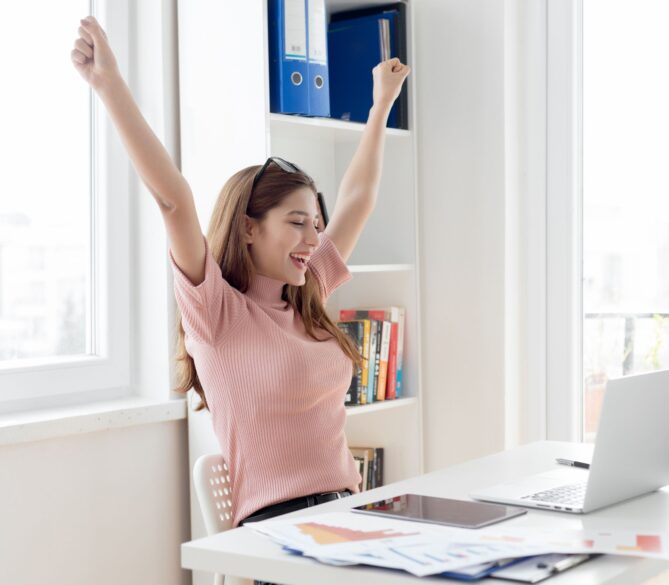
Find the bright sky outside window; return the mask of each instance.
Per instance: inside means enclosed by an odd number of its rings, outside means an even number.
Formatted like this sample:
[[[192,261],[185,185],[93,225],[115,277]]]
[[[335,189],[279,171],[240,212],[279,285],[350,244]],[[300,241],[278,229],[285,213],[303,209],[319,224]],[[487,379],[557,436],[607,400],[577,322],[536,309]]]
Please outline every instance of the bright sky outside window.
[[[669,367],[669,163],[669,76],[667,72],[669,3],[661,0],[583,0],[583,195],[584,303],[583,342],[585,438],[596,431],[606,380],[613,377]]]
[[[0,64],[3,75],[3,87],[0,97],[0,155],[3,169],[0,202],[0,365],[14,365],[28,358],[54,358],[87,353],[89,324],[90,287],[89,282],[91,171],[91,140],[89,91],[71,65],[70,54],[80,18],[90,12],[89,1],[54,2],[39,0],[35,2],[6,2],[0,10]]]

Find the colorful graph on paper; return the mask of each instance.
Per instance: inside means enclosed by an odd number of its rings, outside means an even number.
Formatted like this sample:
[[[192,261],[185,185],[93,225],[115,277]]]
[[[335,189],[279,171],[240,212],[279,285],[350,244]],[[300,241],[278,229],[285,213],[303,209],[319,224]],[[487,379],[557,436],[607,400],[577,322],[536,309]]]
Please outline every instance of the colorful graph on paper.
[[[390,538],[394,538],[419,534],[418,532],[401,532],[390,529],[384,530],[375,530],[367,531],[348,528],[334,525],[330,525],[313,522],[308,522],[294,525],[303,534],[309,536],[319,545],[334,544],[349,542],[360,541],[380,540]]]
[[[404,570],[419,577],[437,574],[509,558],[552,553],[601,553],[669,559],[669,534],[607,529],[562,530],[509,524],[476,530],[407,522],[343,512],[335,512],[306,517],[260,522],[254,529],[272,538],[278,543],[302,554],[332,564],[360,564]]]

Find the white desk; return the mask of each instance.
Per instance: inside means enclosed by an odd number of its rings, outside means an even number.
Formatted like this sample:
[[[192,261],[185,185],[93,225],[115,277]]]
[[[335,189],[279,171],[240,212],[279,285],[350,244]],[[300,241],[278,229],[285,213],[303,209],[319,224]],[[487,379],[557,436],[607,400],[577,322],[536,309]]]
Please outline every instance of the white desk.
[[[454,583],[458,582],[439,577],[417,578],[406,573],[368,567],[332,567],[313,560],[284,554],[279,545],[245,527],[182,544],[182,567],[264,580],[287,585],[364,585],[416,585],[420,583]],[[556,442],[541,442],[531,444],[349,497],[296,512],[290,516],[306,515],[348,509],[353,506],[406,493],[414,493],[463,499],[474,489],[553,468],[555,457],[591,460],[592,445]],[[530,510],[526,515],[507,521],[518,526],[553,526],[557,528],[612,528],[655,531],[669,531],[669,487],[658,492],[584,515]],[[607,556],[594,559],[545,582],[554,585],[606,584],[624,585],[642,583],[651,577],[669,570],[669,562],[630,557]],[[487,579],[478,583],[500,585],[506,581]]]

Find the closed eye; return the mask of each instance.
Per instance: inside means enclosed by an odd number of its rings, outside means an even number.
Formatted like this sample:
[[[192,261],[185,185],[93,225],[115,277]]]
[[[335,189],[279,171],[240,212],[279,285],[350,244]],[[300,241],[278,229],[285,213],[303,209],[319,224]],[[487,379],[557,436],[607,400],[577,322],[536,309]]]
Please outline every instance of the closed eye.
[[[304,223],[296,222],[290,222],[291,224],[299,226],[303,226],[307,224]],[[314,228],[317,229],[318,229],[318,224],[314,224]]]

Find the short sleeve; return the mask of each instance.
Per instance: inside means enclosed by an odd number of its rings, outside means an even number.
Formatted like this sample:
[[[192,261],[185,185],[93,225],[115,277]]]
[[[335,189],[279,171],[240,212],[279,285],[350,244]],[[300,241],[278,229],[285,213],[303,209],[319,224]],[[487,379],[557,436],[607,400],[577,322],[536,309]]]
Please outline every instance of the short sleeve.
[[[185,333],[195,340],[206,343],[213,343],[221,337],[225,332],[234,328],[236,322],[242,315],[246,305],[242,293],[233,287],[223,278],[220,267],[214,259],[209,249],[208,243],[205,237],[205,277],[203,282],[195,286],[176,264],[171,249],[169,251],[169,260],[173,270],[174,278],[174,288],[177,305],[179,308]]]
[[[312,256],[309,262],[308,267],[318,280],[323,298],[325,299],[340,286],[350,280],[352,276],[334,243],[324,231],[319,234],[320,245]]]

